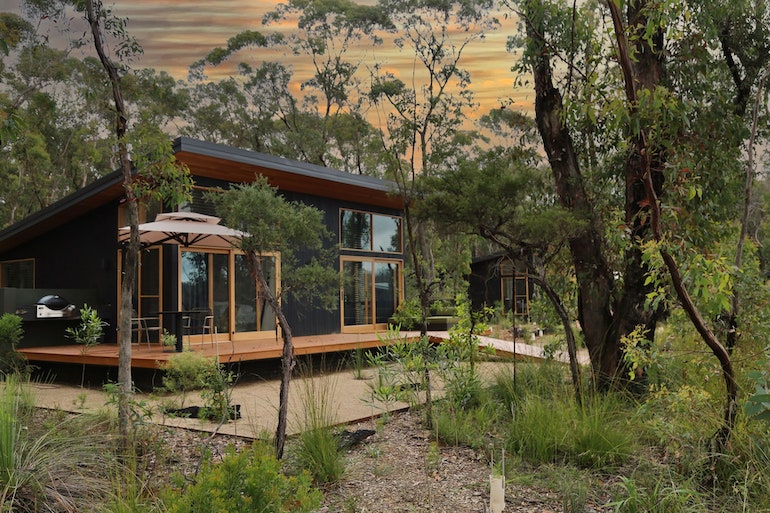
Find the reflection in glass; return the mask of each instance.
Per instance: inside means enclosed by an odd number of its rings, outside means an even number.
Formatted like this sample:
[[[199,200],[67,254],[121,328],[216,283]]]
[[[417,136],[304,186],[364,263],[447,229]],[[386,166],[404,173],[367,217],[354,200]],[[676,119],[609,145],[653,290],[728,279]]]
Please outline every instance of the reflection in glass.
[[[209,310],[213,313],[215,326],[218,333],[229,333],[229,308],[228,277],[228,262],[229,258],[228,254],[215,253],[210,255],[212,271],[210,277],[213,300]]]
[[[344,313],[344,324],[348,326],[372,324],[372,307],[371,303],[372,299],[371,290],[372,263],[359,261],[346,261],[343,263],[344,283],[344,301],[343,305]]]
[[[390,263],[385,263],[379,262],[375,264],[375,285],[376,323],[387,323],[389,318],[395,311],[399,292],[397,286],[397,265]]]
[[[228,255],[219,253],[208,253],[189,251],[183,251],[182,256],[182,310],[200,310],[204,316],[208,313],[214,315],[214,323],[218,333],[229,333],[228,261]],[[193,326],[194,332],[199,330],[199,326]],[[202,322],[202,319],[196,319],[192,322]]]
[[[400,218],[378,215],[373,215],[373,250],[380,252],[399,252],[401,248],[401,241]]]
[[[208,265],[208,259],[206,253],[186,251],[182,253],[182,275],[181,279],[182,291],[182,310],[204,309],[208,309],[209,305],[209,291],[208,284],[209,280]]]
[[[371,231],[370,222],[370,215],[366,213],[347,210],[341,210],[341,240],[343,247],[351,249],[357,249],[370,250],[371,246],[371,240],[370,235]]]
[[[276,327],[276,319],[273,311],[262,298],[257,297],[256,283],[251,274],[246,255],[236,254],[234,275],[235,279],[235,332],[262,331],[273,331]],[[276,292],[275,257],[265,257],[262,264],[264,276],[274,295]]]

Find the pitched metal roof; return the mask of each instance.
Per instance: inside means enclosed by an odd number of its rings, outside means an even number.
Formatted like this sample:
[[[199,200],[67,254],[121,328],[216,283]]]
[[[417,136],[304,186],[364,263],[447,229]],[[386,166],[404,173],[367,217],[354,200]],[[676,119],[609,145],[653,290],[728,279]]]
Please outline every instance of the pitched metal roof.
[[[240,183],[252,182],[257,174],[266,176],[270,184],[282,190],[395,209],[402,208],[401,198],[391,193],[395,190],[395,183],[366,176],[358,175],[242,149],[183,137],[173,140],[173,150],[178,160],[188,165],[192,175]],[[0,253],[9,250],[92,210],[118,200],[123,197],[122,172],[115,171],[18,222],[0,231]]]

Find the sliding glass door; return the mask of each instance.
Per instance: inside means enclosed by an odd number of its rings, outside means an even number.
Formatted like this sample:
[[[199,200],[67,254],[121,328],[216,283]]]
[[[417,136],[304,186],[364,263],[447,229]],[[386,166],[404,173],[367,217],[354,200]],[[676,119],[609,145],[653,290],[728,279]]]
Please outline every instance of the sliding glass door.
[[[348,332],[363,331],[386,328],[389,317],[395,312],[400,300],[401,291],[399,286],[401,278],[401,262],[396,260],[378,259],[365,259],[344,257],[342,261],[343,283],[342,314],[343,330]]]
[[[192,326],[193,331],[202,331],[202,322],[207,315],[213,315],[214,325],[218,333],[230,333],[229,276],[229,254],[197,251],[183,251],[181,261],[181,309],[188,311],[199,311],[203,314],[191,320],[200,326]]]
[[[199,310],[213,316],[215,329],[225,338],[229,335],[233,339],[252,338],[255,333],[274,332],[276,328],[275,314],[257,292],[256,282],[251,272],[246,255],[233,250],[182,250],[180,271],[181,309],[189,311]],[[264,257],[262,263],[263,271],[273,294],[277,294],[278,272],[278,258],[274,256]],[[192,333],[201,333],[203,327],[199,325],[193,326]]]

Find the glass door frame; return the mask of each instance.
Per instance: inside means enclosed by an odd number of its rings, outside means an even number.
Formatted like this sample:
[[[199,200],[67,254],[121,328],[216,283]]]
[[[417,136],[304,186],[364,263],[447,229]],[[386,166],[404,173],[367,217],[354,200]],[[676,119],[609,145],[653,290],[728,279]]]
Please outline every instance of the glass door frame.
[[[178,246],[178,254],[177,295],[178,301],[177,308],[182,308],[182,252],[189,252],[203,253],[207,255],[214,254],[226,254],[228,258],[228,280],[227,287],[228,309],[228,320],[229,332],[217,332],[217,338],[219,342],[262,339],[273,339],[277,336],[280,337],[280,327],[276,327],[276,330],[235,332],[236,321],[235,296],[236,296],[234,276],[235,262],[236,255],[245,255],[243,251],[234,248],[230,249],[199,247],[191,247],[185,248]],[[262,257],[271,257],[275,259],[275,271],[276,293],[280,298],[280,254],[267,254]],[[185,342],[204,343],[209,340],[209,333],[205,335],[197,334],[185,336]],[[209,302],[211,303],[213,295],[213,283],[209,283]]]
[[[140,250],[137,266],[137,279],[134,285],[135,303],[132,298],[132,305],[137,317],[144,318],[154,318],[158,317],[157,312],[163,303],[163,250],[160,245]],[[157,275],[158,279],[157,288],[158,294],[143,294],[143,263],[147,256],[151,252],[156,254],[152,257],[157,259]],[[118,300],[117,304],[121,305],[122,289],[123,265],[123,249],[119,249],[117,256],[117,296]],[[143,299],[154,299],[158,306],[154,311],[145,311],[142,307]],[[116,317],[119,327],[121,312],[119,306],[116,313]],[[162,320],[158,318],[158,324]],[[159,328],[160,324],[154,327]]]
[[[376,287],[376,274],[375,269],[377,264],[391,264],[396,266],[396,284],[397,290],[395,298],[396,308],[403,302],[404,289],[403,284],[403,260],[399,259],[370,257],[340,256],[340,263],[341,284],[340,289],[340,324],[342,333],[368,333],[387,330],[388,327],[387,322],[377,322]],[[345,325],[345,283],[346,277],[344,273],[345,262],[358,262],[371,264],[372,270],[369,286],[370,297],[369,298],[370,304],[367,308],[371,310],[371,323],[355,325]]]

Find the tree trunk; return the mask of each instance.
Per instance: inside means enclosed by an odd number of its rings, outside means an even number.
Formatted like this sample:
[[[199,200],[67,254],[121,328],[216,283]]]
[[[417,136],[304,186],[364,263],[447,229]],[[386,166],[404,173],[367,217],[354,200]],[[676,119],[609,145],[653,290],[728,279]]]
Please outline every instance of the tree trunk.
[[[640,243],[653,237],[647,217],[650,209],[645,180],[649,177],[657,198],[662,195],[664,179],[662,171],[664,164],[662,154],[655,148],[647,147],[643,157],[638,146],[627,158],[625,169],[625,224],[630,230],[630,245],[624,253],[624,288],[620,299],[615,307],[614,322],[611,333],[612,338],[619,339],[639,326],[643,327],[647,342],[651,345],[654,341],[655,329],[662,311],[650,311],[645,304],[651,286],[644,283],[649,270],[643,261]],[[661,83],[663,75],[663,33],[659,29],[649,38],[644,37],[647,23],[641,2],[628,2],[627,17],[637,30],[635,59],[631,63],[636,78],[635,87],[652,91]]]
[[[684,285],[676,261],[665,247],[661,247],[660,253],[669,273],[678,298],[692,323],[705,343],[719,361],[726,390],[726,399],[723,414],[723,424],[715,438],[718,450],[723,449],[731,436],[737,412],[737,382],[729,353],[716,338],[706,324]],[[645,71],[638,60],[635,68],[629,50],[624,28],[618,8],[613,0],[606,0],[614,24],[618,53],[618,60],[622,70],[630,113],[632,117],[638,114],[637,109],[638,99],[636,89],[637,84],[648,87],[651,83],[645,81],[657,78],[650,75],[642,77],[636,75]],[[642,183],[644,184],[649,215],[650,234],[658,241],[662,241],[661,211],[653,167],[654,151],[647,136],[646,127],[642,126],[634,139],[637,154],[639,158]],[[644,30],[645,23],[639,23],[640,13],[644,12],[646,0],[629,3],[629,18],[640,30]]]
[[[578,404],[582,404],[582,383],[579,364],[577,356],[577,346],[576,341],[569,316],[560,298],[553,288],[541,277],[534,275],[529,275],[539,287],[540,286],[553,305],[556,312],[562,323],[565,333],[566,343],[568,351],[570,371],[576,400]]]
[[[612,320],[610,303],[613,281],[607,264],[603,256],[601,231],[597,228],[592,207],[587,197],[572,140],[568,128],[564,123],[561,93],[554,87],[549,53],[543,45],[533,67],[536,97],[535,106],[536,121],[552,171],[560,204],[574,214],[576,218],[587,221],[587,226],[581,233],[570,239],[569,243],[578,286],[578,316],[594,373],[601,388],[607,388],[621,371],[622,353],[618,339],[608,337]],[[530,11],[526,15],[528,37],[533,41],[539,41],[544,28],[538,22],[537,5],[527,4]]]
[[[283,456],[286,438],[288,420],[289,388],[293,371],[296,365],[296,361],[294,353],[292,332],[279,301],[272,292],[264,276],[261,258],[253,251],[249,251],[249,262],[258,286],[258,294],[265,299],[276,315],[282,333],[283,345],[281,361],[282,372],[279,396],[279,404],[278,421],[276,429],[275,442],[276,457],[280,460]]]
[[[121,289],[119,336],[119,360],[118,373],[119,389],[118,408],[119,432],[126,448],[130,433],[130,401],[133,393],[131,367],[131,333],[132,303],[134,284],[136,280],[140,247],[140,238],[138,230],[138,203],[134,192],[132,166],[124,138],[127,131],[127,114],[123,98],[118,70],[107,54],[103,44],[101,28],[99,22],[101,2],[90,0],[85,0],[86,15],[94,41],[95,48],[102,65],[107,73],[111,84],[116,111],[116,123],[115,132],[118,143],[118,157],[123,176],[123,186],[127,204],[130,233],[129,245],[125,251]]]

